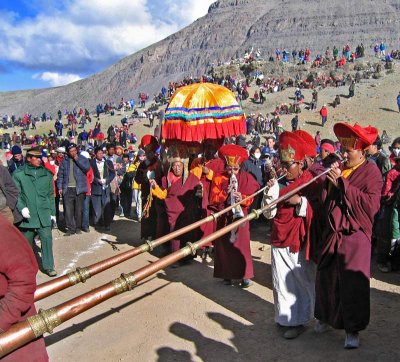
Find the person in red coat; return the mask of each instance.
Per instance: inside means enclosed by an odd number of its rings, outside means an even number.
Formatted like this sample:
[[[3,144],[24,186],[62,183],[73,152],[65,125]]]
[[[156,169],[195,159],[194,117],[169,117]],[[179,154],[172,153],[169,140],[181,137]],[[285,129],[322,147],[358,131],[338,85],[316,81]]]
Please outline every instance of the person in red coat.
[[[326,105],[324,104],[320,111],[321,120],[322,124],[323,127],[326,122],[327,122],[328,112]]]
[[[253,194],[259,189],[259,185],[255,178],[250,174],[240,169],[240,166],[248,157],[247,151],[242,147],[235,145],[225,145],[218,150],[218,155],[226,162],[225,171],[221,174],[214,177],[212,181],[210,203],[214,207],[219,211],[234,203],[238,202]],[[250,233],[249,222],[247,221],[235,231],[226,234],[215,240],[214,277],[223,279],[226,284],[231,285],[234,280],[241,280],[240,287],[247,288],[252,284],[251,280],[254,275],[250,244]],[[235,214],[232,212],[227,213],[220,217],[217,222],[217,230],[229,225],[240,212],[235,208]],[[241,203],[242,216],[246,216],[249,208],[253,201],[253,198]]]
[[[0,214],[0,230],[1,230],[0,243],[0,333],[7,331],[14,324],[25,320],[30,316],[36,314],[36,310],[33,303],[34,299],[34,293],[36,289],[36,275],[38,271],[37,263],[33,251],[20,231],[4,218]],[[24,361],[37,362],[48,361],[48,357],[43,337],[39,338],[18,349],[2,358],[2,361]]]

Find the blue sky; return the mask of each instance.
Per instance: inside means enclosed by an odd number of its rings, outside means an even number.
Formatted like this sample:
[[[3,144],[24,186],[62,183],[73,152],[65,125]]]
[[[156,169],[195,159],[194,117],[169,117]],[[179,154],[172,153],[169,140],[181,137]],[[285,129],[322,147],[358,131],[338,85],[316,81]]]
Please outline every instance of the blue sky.
[[[87,77],[109,66],[118,60],[143,48],[173,33],[207,13],[208,7],[214,0],[57,0],[0,0],[0,91],[5,91],[58,86]]]

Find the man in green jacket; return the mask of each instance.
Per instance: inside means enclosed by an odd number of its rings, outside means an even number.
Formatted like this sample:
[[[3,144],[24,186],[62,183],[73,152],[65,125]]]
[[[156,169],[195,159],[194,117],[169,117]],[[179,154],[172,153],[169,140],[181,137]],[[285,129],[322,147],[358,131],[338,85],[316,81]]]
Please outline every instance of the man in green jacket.
[[[33,245],[35,235],[38,234],[41,240],[42,262],[43,269],[46,274],[52,277],[58,275],[54,269],[54,262],[52,248],[52,234],[51,223],[55,218],[55,208],[53,184],[53,174],[42,166],[42,154],[40,150],[36,149],[29,149],[26,155],[26,164],[13,173],[13,179],[20,192],[17,204],[17,208],[23,217],[22,221],[18,227],[30,244]]]

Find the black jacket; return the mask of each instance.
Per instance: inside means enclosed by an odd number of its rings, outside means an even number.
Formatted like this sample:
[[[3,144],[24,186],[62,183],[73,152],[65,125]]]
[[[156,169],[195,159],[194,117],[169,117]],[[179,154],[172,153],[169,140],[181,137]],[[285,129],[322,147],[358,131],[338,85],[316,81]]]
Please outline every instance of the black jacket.
[[[92,184],[91,195],[99,196],[103,194],[103,186],[101,182],[101,177],[98,169],[96,163],[96,159],[92,159],[91,161],[90,159],[90,164],[93,170],[94,176],[94,178]],[[106,180],[105,187],[108,189],[110,186],[110,184],[114,179],[116,175],[112,161],[103,159],[105,160],[104,169],[104,179]]]
[[[22,216],[16,207],[18,199],[19,191],[11,177],[7,168],[1,165],[0,166],[0,189],[4,194],[6,198],[6,203],[8,207],[12,210],[14,218],[14,223],[18,223],[22,220]]]
[[[256,179],[260,186],[263,186],[262,164],[262,163],[260,159],[258,159],[258,160],[251,156],[249,156],[251,157],[247,160],[243,162],[241,169],[249,173]]]

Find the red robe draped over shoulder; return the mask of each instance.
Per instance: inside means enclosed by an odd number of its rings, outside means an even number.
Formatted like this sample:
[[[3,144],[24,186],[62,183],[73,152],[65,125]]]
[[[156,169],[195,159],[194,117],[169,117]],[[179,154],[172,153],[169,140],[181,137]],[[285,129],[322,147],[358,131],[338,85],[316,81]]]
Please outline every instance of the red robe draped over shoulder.
[[[215,248],[214,277],[225,279],[250,279],[254,277],[253,266],[250,245],[250,234],[249,223],[247,220],[237,231],[237,237],[234,243],[230,243],[230,232],[215,240],[214,244]],[[226,192],[230,179],[228,175],[224,173],[214,178],[211,191],[211,203],[216,209],[221,210],[229,206],[229,196]],[[252,175],[244,171],[240,171],[237,176],[238,184],[238,192],[242,193],[242,199],[254,193],[259,189],[259,185]],[[232,212],[228,212],[219,218],[217,222],[217,230],[218,230],[232,223]],[[250,199],[241,205],[245,217],[247,215],[249,207],[254,200]]]
[[[316,282],[316,300],[315,317],[337,329],[344,329],[348,332],[357,332],[366,328],[369,322],[370,312],[370,272],[372,227],[375,215],[379,209],[383,181],[379,170],[375,164],[366,161],[351,173],[348,179],[340,178],[338,188],[326,187],[323,194],[326,208],[326,222],[327,228],[322,238],[320,247],[318,251],[318,268]]]

